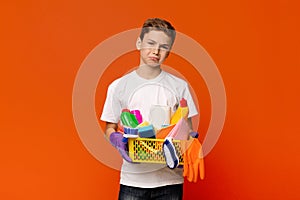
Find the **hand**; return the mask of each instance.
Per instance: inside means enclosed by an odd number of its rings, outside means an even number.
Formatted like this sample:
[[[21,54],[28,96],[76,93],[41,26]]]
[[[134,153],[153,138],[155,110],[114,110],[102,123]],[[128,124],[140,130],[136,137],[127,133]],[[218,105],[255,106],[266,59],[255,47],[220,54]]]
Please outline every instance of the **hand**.
[[[191,182],[197,182],[198,178],[198,174],[199,172],[200,179],[203,180],[204,178],[204,162],[203,158],[202,147],[198,139],[192,139],[192,142],[191,142],[186,150],[183,155],[184,163],[184,172],[183,176],[188,178],[186,179]]]
[[[191,131],[190,134],[191,137],[194,138],[198,138],[199,135],[198,132]]]
[[[127,141],[122,139],[124,138],[123,137],[122,133],[118,132],[113,132],[112,134],[111,132],[110,138],[110,142],[119,152],[124,159],[129,162],[132,162],[132,159],[128,156],[128,152]]]

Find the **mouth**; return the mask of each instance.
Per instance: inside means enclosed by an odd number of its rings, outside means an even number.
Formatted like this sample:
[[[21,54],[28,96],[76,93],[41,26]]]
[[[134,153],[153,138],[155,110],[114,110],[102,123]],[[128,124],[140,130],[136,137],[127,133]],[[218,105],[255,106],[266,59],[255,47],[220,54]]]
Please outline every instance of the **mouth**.
[[[157,62],[159,61],[159,58],[157,57],[149,57],[150,60]]]

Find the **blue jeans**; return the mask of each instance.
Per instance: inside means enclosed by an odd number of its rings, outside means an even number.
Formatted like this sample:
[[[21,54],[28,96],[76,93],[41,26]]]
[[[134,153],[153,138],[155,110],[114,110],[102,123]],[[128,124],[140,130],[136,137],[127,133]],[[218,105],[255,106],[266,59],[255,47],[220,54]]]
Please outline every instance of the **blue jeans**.
[[[171,185],[154,188],[141,188],[122,185],[120,185],[119,198],[119,200],[182,200],[183,192],[183,184],[177,184],[175,185]]]

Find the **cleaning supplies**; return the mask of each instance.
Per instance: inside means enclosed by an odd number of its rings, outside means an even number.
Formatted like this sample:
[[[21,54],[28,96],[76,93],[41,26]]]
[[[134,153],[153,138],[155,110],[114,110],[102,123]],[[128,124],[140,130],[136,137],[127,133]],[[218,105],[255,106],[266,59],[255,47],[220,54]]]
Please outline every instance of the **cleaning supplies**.
[[[141,116],[140,110],[131,110],[130,113],[132,113],[136,118],[138,122],[138,124],[141,124],[143,121],[142,114]]]
[[[176,124],[172,125],[166,126],[162,128],[157,130],[156,133],[156,138],[159,139],[165,139],[174,127],[175,125]]]
[[[128,138],[136,138],[140,137],[138,135],[138,128],[132,128],[124,126],[124,129],[123,140],[121,140],[125,143],[129,142],[128,141]]]
[[[175,124],[182,118],[188,119],[187,118],[189,111],[187,104],[187,103],[186,99],[182,98],[180,101],[180,105],[179,106],[171,118],[171,125]]]
[[[195,138],[190,141],[184,140],[186,141],[181,141],[181,147],[185,146],[183,150],[182,148],[183,153],[184,167],[184,171],[183,176],[186,177],[189,182],[197,182],[198,178],[199,175],[201,180],[203,180],[205,175],[204,162],[202,147],[201,143],[200,142],[197,138]],[[184,144],[184,143],[188,143],[189,144]]]
[[[138,130],[138,134],[140,138],[155,138],[155,131],[153,125],[146,125],[148,126],[139,127]]]
[[[147,121],[144,121],[138,125],[137,128],[140,128],[141,127],[150,125],[151,124]]]
[[[157,105],[151,105],[149,115],[149,119],[151,124],[157,129],[163,128],[162,127],[170,124],[171,109],[169,106]]]
[[[133,128],[137,127],[139,123],[138,122],[135,116],[136,115],[134,115],[131,113],[130,112],[128,109],[123,109],[120,117],[121,121],[124,127],[125,126]]]
[[[188,139],[190,135],[189,136],[190,127],[189,127],[187,122],[184,118],[180,118],[178,122],[176,123],[174,127],[169,133],[167,136],[168,137],[178,140],[186,140]]]
[[[172,138],[170,138],[166,137],[163,143],[163,151],[167,166],[171,169],[178,167],[179,163],[179,158],[178,158],[175,146],[173,145]]]
[[[131,138],[137,138],[138,136],[138,128],[134,128],[126,127],[125,125],[124,130],[124,137]]]

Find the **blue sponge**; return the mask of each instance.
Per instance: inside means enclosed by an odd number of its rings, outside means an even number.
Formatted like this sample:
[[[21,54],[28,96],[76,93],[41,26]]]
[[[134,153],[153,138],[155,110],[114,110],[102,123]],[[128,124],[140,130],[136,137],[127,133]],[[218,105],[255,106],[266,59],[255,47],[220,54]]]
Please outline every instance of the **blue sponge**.
[[[145,126],[138,128],[138,131],[139,137],[144,138],[155,138],[155,133],[153,125],[147,125],[149,126]]]

